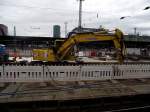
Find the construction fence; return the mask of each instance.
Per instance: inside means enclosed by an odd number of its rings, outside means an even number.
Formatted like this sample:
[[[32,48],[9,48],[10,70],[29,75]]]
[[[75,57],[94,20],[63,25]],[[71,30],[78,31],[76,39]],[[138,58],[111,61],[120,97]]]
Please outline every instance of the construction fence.
[[[0,82],[34,82],[53,81],[79,81],[98,80],[103,80],[122,79],[127,79],[146,78],[150,78],[150,64],[136,64],[138,65],[132,64],[128,64],[124,65],[89,65],[69,66],[48,66],[44,65],[40,66],[26,66],[8,65],[4,65],[0,66]]]

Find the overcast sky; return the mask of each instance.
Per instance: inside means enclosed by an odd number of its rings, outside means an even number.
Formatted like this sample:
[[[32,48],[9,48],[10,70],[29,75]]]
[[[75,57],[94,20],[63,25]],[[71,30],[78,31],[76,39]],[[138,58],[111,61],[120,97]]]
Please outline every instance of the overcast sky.
[[[77,0],[0,0],[0,24],[5,24],[8,26],[10,35],[13,35],[13,26],[16,26],[17,34],[18,35],[23,35],[30,36],[28,35],[37,36],[52,36],[53,29],[53,25],[57,25],[56,24],[61,26],[61,32],[63,37],[65,32],[64,28],[65,24],[63,23],[68,22],[68,32],[72,30],[74,28],[78,26],[78,4],[79,4]],[[101,25],[105,28],[111,29],[116,28],[120,28],[125,33],[132,33],[134,32],[133,28],[136,27],[138,32],[143,35],[150,35],[150,10],[143,10],[146,6],[150,6],[150,0],[96,0],[85,0],[83,3],[83,26],[86,27],[92,27],[97,28]],[[131,16],[126,18],[124,20],[120,20],[121,15],[122,16]]]

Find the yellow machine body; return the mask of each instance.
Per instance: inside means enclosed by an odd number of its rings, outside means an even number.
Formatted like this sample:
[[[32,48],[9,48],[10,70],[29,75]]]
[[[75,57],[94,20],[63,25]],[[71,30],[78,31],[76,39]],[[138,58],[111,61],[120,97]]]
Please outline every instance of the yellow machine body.
[[[55,47],[55,54],[54,51],[51,49],[34,49],[33,52],[33,59],[43,61],[57,62],[58,61],[69,61],[77,58],[71,54],[74,54],[72,53],[74,46],[79,44],[80,43],[90,42],[101,41],[113,41],[115,47],[117,52],[117,56],[116,59],[117,59],[119,63],[123,63],[123,57],[125,49],[123,41],[123,34],[118,28],[117,30],[116,28],[115,33],[101,32],[90,32],[76,33],[69,36],[59,47]]]
[[[56,58],[52,49],[33,49],[33,60],[44,61],[55,62],[56,60]]]

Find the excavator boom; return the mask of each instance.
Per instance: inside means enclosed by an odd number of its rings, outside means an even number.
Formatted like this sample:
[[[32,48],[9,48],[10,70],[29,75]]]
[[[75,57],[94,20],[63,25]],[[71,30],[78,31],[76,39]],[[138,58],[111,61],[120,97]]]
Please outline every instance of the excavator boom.
[[[60,60],[62,60],[67,56],[68,56],[73,46],[74,47],[76,44],[81,43],[89,42],[104,41],[113,41],[115,47],[118,51],[118,56],[119,54],[118,59],[120,64],[121,63],[123,62],[123,47],[124,49],[123,44],[124,46],[123,41],[123,34],[118,28],[117,30],[116,28],[115,33],[103,33],[105,34],[97,32],[82,33],[78,33],[74,34],[67,39],[58,50],[57,52],[57,56],[58,55]]]

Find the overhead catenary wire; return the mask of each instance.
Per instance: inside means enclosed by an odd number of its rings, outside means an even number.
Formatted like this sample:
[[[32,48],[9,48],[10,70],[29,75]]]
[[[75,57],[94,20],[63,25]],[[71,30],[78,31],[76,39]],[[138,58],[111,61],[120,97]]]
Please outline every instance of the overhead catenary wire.
[[[50,13],[59,14],[61,17],[61,14],[63,14],[62,16],[64,16],[64,14],[68,14],[66,15],[69,16],[69,14],[72,18],[72,14],[73,16],[75,12],[76,14],[75,13],[76,17],[78,15],[78,11],[76,9],[75,11],[73,10],[69,12],[68,13],[68,9],[59,9],[55,8],[43,7],[31,6],[23,5],[9,4],[4,4],[0,3],[0,6],[13,7],[24,8],[29,10],[30,9],[35,9],[31,11],[35,11],[34,10],[46,11],[46,13]],[[74,23],[75,22],[76,24],[77,20],[78,19],[71,19],[71,18],[68,20],[64,20],[70,23]],[[94,15],[95,15],[94,11],[81,11],[86,14],[90,14],[90,17],[92,13],[93,16]],[[17,16],[7,15],[8,16],[4,15],[7,17],[16,17],[20,15],[21,14],[17,14]],[[48,20],[51,22],[54,22],[50,20]],[[61,23],[64,22],[63,20]],[[92,18],[94,16],[91,17]]]
[[[48,11],[52,11],[56,13],[67,13],[65,12],[69,10],[70,12],[70,9],[60,9],[56,8],[44,7],[33,6],[23,5],[9,4],[4,4],[0,3],[0,6],[9,7],[14,7],[18,8],[16,7],[20,8],[31,9],[43,10],[46,11],[44,10]],[[83,11],[83,13],[92,14],[95,12],[93,11]],[[73,12],[79,13],[78,12],[78,10],[72,10],[71,14]]]

